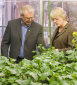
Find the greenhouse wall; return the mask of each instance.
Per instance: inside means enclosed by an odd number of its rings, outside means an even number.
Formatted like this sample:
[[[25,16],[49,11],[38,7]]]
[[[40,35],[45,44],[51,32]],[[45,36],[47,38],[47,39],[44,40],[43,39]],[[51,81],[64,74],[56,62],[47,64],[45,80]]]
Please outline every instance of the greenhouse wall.
[[[35,14],[34,19],[35,21],[42,25],[42,19],[43,9],[42,11],[43,4],[44,2],[44,41],[46,45],[49,45],[50,44],[49,39],[49,26],[48,11],[48,0],[0,0],[0,47],[1,49],[1,44],[2,38],[4,34],[8,21],[11,20],[18,18],[20,18],[20,7],[24,5],[28,5],[28,4],[32,6],[35,10]],[[54,9],[56,7],[61,7],[66,11],[68,18],[68,20],[72,22],[76,29],[77,29],[77,8],[76,10],[77,6],[77,0],[49,0],[50,2],[50,10]],[[56,25],[54,24],[52,20],[51,21],[51,31],[52,35],[55,29],[56,29]]]

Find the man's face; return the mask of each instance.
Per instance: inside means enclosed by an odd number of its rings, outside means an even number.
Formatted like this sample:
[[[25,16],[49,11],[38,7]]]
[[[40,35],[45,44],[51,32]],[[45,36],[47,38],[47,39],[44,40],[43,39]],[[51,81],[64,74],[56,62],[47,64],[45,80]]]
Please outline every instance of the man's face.
[[[30,13],[27,11],[25,11],[24,14],[24,16],[21,16],[23,23],[25,26],[31,24],[34,17],[34,13]]]

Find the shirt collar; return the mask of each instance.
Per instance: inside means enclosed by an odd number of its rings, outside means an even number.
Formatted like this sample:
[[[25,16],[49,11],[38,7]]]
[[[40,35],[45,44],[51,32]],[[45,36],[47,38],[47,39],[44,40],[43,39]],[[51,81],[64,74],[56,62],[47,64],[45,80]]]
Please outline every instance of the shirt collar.
[[[26,26],[24,26],[23,22],[22,23],[22,18],[21,21],[21,25],[23,26],[26,28],[28,28],[32,25],[30,24]]]

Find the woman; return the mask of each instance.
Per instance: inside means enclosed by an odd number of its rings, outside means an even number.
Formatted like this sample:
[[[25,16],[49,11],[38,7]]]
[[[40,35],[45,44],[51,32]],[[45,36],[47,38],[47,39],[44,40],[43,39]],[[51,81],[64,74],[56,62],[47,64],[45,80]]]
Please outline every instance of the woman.
[[[56,8],[55,9],[51,11],[51,18],[54,22],[56,24],[57,28],[53,34],[52,43],[53,46],[55,47],[56,51],[62,51],[63,50],[64,51],[72,49],[72,42],[73,36],[73,32],[77,30],[75,29],[74,28],[71,23],[70,24],[67,20],[67,17],[66,13],[62,8],[58,7]]]

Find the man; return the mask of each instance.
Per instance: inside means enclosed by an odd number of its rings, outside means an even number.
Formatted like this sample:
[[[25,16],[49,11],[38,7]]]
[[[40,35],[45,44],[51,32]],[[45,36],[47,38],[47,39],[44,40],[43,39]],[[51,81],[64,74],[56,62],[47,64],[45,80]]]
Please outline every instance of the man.
[[[12,59],[13,58],[17,59],[17,63],[23,59],[24,58],[31,60],[33,59],[33,55],[35,55],[31,52],[36,49],[36,45],[38,45],[42,43],[42,29],[41,25],[40,25],[37,23],[33,21],[34,15],[34,10],[31,6],[27,5],[22,7],[21,8],[20,12],[21,18],[9,21],[5,31],[1,45],[1,55],[4,56],[8,57],[8,49],[10,45],[10,48],[9,55]]]

